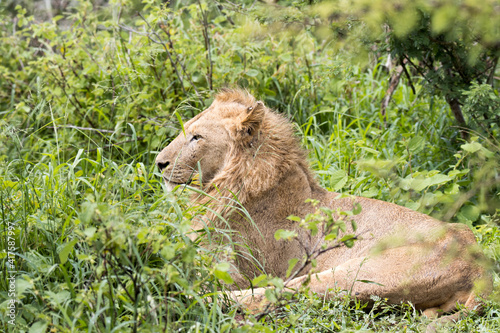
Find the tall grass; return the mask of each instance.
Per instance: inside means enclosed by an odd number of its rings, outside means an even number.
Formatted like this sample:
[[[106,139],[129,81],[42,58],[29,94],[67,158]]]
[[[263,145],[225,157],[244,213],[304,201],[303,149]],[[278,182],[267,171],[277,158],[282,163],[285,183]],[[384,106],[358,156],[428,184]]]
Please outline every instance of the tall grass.
[[[217,332],[235,328],[235,310],[219,293],[225,289],[215,275],[218,266],[213,263],[214,249],[206,250],[191,242],[186,235],[192,217],[203,213],[202,208],[190,205],[185,194],[179,196],[164,192],[153,162],[155,151],[149,151],[148,163],[142,163],[144,156],[121,155],[102,149],[90,152],[79,149],[71,158],[64,160],[58,152],[69,147],[54,134],[51,144],[54,153],[15,143],[12,148],[17,150],[19,158],[1,162],[2,180],[0,191],[3,229],[10,222],[16,225],[16,234],[16,293],[19,303],[15,329],[20,331],[35,327],[42,331],[46,328],[67,331],[156,331],[187,330]],[[415,177],[427,170],[447,171],[449,167],[441,169],[438,161],[420,162],[418,154],[409,161],[407,132],[415,127],[414,117],[421,119],[421,134],[426,143],[435,142],[434,133],[448,131],[423,104],[407,96],[401,100],[422,106],[410,114],[390,114],[391,119],[399,119],[385,129],[379,117],[370,120],[364,97],[352,97],[349,112],[319,110],[297,127],[309,152],[312,164],[323,184],[333,190],[396,201],[408,198],[394,192],[400,185],[399,181],[406,176]],[[342,299],[329,302],[313,297],[304,297],[282,314],[276,314],[273,321],[243,328],[252,330],[324,329],[421,330],[426,322],[411,306],[393,307],[379,300],[379,311],[365,311],[363,305]],[[487,255],[498,262],[500,258],[499,229],[484,215],[475,229]],[[457,330],[484,327],[487,332],[498,328],[498,306],[489,302],[485,316],[473,316],[458,322]],[[374,85],[362,74],[356,88],[361,96]],[[394,171],[372,172],[363,165],[362,160],[371,161],[372,167],[393,165]],[[457,158],[438,148],[440,156],[447,165],[455,163]],[[3,329],[12,329],[7,322],[9,318],[2,314]],[[8,290],[5,269],[0,289]],[[410,196],[416,201],[425,195],[426,190]],[[7,295],[1,291],[2,303],[5,312]],[[44,102],[39,108],[48,111],[49,105]],[[6,247],[6,232],[0,241]],[[466,173],[461,176],[472,180],[472,174]],[[402,87],[402,93],[410,91]]]
[[[427,322],[409,305],[389,306],[376,299],[376,312],[348,299],[326,301],[314,296],[301,296],[296,303],[260,322],[252,315],[242,316],[224,295],[226,266],[217,261],[217,252],[226,250],[214,241],[208,248],[199,241],[216,239],[222,231],[209,228],[194,242],[187,235],[192,219],[207,209],[189,203],[187,190],[175,195],[164,191],[153,161],[157,153],[181,130],[175,113],[186,120],[208,105],[215,94],[208,88],[203,10],[209,10],[214,67],[212,80],[215,87],[236,84],[246,87],[269,106],[287,115],[296,125],[297,132],[322,185],[331,190],[395,202],[443,218],[451,211],[448,221],[468,224],[474,231],[484,251],[493,262],[495,286],[499,284],[500,243],[498,193],[498,148],[480,136],[468,145],[459,139],[445,101],[428,93],[419,77],[412,78],[415,94],[403,80],[394,94],[385,117],[380,114],[380,102],[385,93],[390,75],[382,64],[385,59],[364,67],[350,63],[348,55],[323,46],[307,30],[290,39],[250,37],[244,27],[252,19],[243,17],[234,27],[217,7],[168,7],[152,5],[141,14],[148,23],[117,14],[131,9],[118,3],[94,10],[88,1],[82,1],[63,18],[74,27],[69,30],[53,22],[34,23],[19,9],[17,29],[5,23],[2,27],[0,51],[10,56],[1,59],[0,74],[5,80],[0,82],[0,265],[0,323],[5,332],[80,332],[263,331],[422,330]],[[499,305],[488,300],[484,316],[472,315],[457,322],[454,331],[499,331]],[[11,326],[8,308],[10,299],[17,299],[15,321]],[[9,271],[15,271],[15,298],[10,297]],[[14,260],[8,255],[10,237],[15,238]],[[154,31],[162,37],[165,45],[152,41]],[[170,63],[164,45],[176,61]],[[468,198],[455,208],[465,192]]]
[[[204,301],[217,295],[218,282],[214,278],[214,268],[208,266],[210,253],[199,252],[184,234],[189,228],[190,219],[199,212],[199,208],[189,206],[185,197],[178,198],[163,191],[153,165],[146,166],[132,157],[118,163],[97,151],[97,158],[93,159],[81,149],[70,160],[58,162],[56,154],[40,153],[38,161],[28,157],[2,164],[2,180],[0,190],[2,205],[2,226],[6,232],[8,222],[15,224],[16,256],[14,270],[19,272],[16,277],[16,297],[18,301],[15,325],[8,324],[5,309],[8,289],[7,270],[2,270],[1,293],[3,307],[2,322],[3,329],[11,331],[27,331],[31,327],[44,332],[46,328],[64,331],[87,331],[110,332],[122,329],[134,331],[150,327],[153,332],[197,325],[200,329],[216,332],[232,318],[222,312],[222,303]],[[1,240],[2,248],[8,248],[5,231]],[[5,266],[7,257],[4,251],[2,261]]]

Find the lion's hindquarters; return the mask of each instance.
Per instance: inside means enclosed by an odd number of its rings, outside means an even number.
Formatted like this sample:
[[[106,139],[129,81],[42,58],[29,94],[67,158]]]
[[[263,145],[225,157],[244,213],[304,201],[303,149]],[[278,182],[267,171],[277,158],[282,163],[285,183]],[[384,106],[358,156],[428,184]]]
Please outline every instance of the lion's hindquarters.
[[[376,255],[351,259],[336,267],[314,274],[309,285],[311,291],[329,297],[334,297],[339,290],[363,301],[371,302],[372,296],[377,296],[392,304],[397,304],[401,302],[410,302],[420,309],[443,306],[453,299],[460,304],[464,304],[472,291],[474,282],[474,276],[480,276],[479,271],[474,274],[469,273],[479,268],[473,263],[468,263],[457,259],[445,263],[439,251],[429,251],[420,244],[388,249]],[[296,289],[302,282],[303,278],[298,278],[289,285]],[[450,306],[445,311],[453,310]]]

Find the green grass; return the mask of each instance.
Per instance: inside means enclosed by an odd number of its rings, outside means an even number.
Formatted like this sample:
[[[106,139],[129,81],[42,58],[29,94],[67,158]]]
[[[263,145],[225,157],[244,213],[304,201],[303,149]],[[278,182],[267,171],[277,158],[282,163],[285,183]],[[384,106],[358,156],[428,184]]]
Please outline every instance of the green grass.
[[[60,156],[17,144],[20,158],[2,161],[0,196],[2,203],[3,247],[6,243],[7,223],[14,223],[16,246],[15,268],[17,272],[16,296],[22,304],[16,316],[15,331],[28,331],[30,327],[53,328],[59,331],[133,331],[194,330],[217,332],[231,328],[246,331],[319,331],[363,330],[382,331],[422,331],[428,321],[408,305],[390,306],[378,301],[376,311],[365,310],[361,304],[353,305],[342,299],[326,302],[317,297],[303,297],[284,312],[273,314],[261,324],[244,325],[237,329],[233,321],[235,315],[234,308],[217,293],[224,289],[215,276],[215,269],[211,263],[215,249],[206,250],[190,242],[185,233],[193,216],[202,213],[201,207],[191,206],[184,195],[179,197],[164,192],[153,162],[155,152],[147,152],[149,163],[138,162],[145,156],[115,156],[110,151],[99,149],[95,152],[76,151],[71,159],[64,161]],[[394,115],[398,120],[388,130],[380,126],[379,119],[370,120],[362,99],[352,98],[351,112],[359,113],[358,118],[333,111],[325,133],[319,118],[313,114],[299,128],[305,145],[310,151],[311,162],[324,186],[344,192],[395,201],[403,201],[409,198],[417,201],[437,188],[432,186],[410,195],[400,188],[394,192],[402,178],[435,169],[444,174],[457,159],[444,146],[435,153],[430,149],[424,154],[438,154],[441,159],[420,163],[426,159],[415,153],[410,172],[405,133],[414,126],[413,117]],[[479,224],[474,230],[486,254],[497,263],[500,259],[500,231],[495,223],[497,217],[483,213],[469,224]],[[473,330],[494,332],[499,329],[498,303],[489,301],[484,316],[474,315],[458,322],[452,329],[457,332]],[[433,133],[447,131],[424,107],[414,111],[422,113],[422,125],[429,130],[420,132],[427,144],[433,141]],[[376,165],[377,159],[394,160],[393,171],[380,175],[360,162],[367,159]],[[4,269],[1,283],[2,327],[14,331],[5,315],[8,286]],[[468,179],[475,181],[471,171],[444,184],[449,187]],[[438,212],[447,209],[446,201],[440,201],[430,211]],[[63,149],[65,145],[54,136],[51,146]],[[358,89],[371,86],[370,80],[366,80]],[[495,286],[500,282],[495,272]],[[8,259],[4,254],[2,265]]]
[[[206,77],[207,62],[199,6],[169,8],[156,5],[144,9],[143,16],[163,37],[170,50],[184,81],[180,81],[162,46],[144,35],[144,22],[132,20],[132,9],[118,4],[93,9],[83,0],[80,9],[65,17],[74,27],[70,31],[52,22],[26,24],[27,14],[18,13],[23,24],[13,32],[10,19],[2,20],[0,51],[7,56],[0,59],[0,188],[0,330],[12,332],[192,332],[241,332],[423,331],[428,321],[409,305],[390,306],[377,299],[375,311],[344,297],[327,302],[316,296],[301,295],[296,302],[258,322],[254,316],[246,316],[247,322],[236,322],[241,316],[223,294],[226,287],[217,277],[224,277],[225,267],[214,262],[222,246],[201,247],[186,236],[191,220],[206,209],[189,203],[185,190],[180,196],[165,192],[154,164],[155,155],[182,130],[177,115],[185,121],[209,105],[214,92],[209,89]],[[243,17],[232,27],[217,8],[210,6],[215,88],[229,83],[242,85],[294,122],[303,145],[309,152],[310,163],[322,185],[331,190],[394,202],[455,223],[467,223],[473,230],[485,254],[491,259],[495,290],[482,315],[474,314],[442,331],[465,332],[500,332],[500,276],[500,195],[498,183],[500,147],[479,134],[467,145],[459,137],[446,102],[431,94],[418,76],[413,77],[415,95],[403,79],[394,94],[385,119],[380,113],[380,104],[390,79],[381,59],[371,64],[353,64],[348,53],[322,46],[313,34],[304,30],[291,39],[249,37],[246,30],[251,18]],[[12,299],[18,300],[14,325],[9,324],[8,307]],[[9,272],[15,269],[15,297],[10,296]],[[170,38],[161,26],[164,17],[170,17]],[[214,229],[201,236],[210,241]],[[48,42],[52,49],[38,50]],[[131,32],[119,25],[141,32]]]
[[[142,328],[155,324],[162,328],[166,322],[191,321],[204,317],[211,321],[206,304],[199,299],[199,293],[215,292],[213,272],[204,264],[206,254],[198,253],[183,234],[188,228],[189,220],[197,211],[197,207],[188,207],[185,201],[164,193],[159,184],[159,178],[142,164],[134,162],[118,164],[108,159],[92,160],[81,156],[60,165],[52,154],[27,168],[26,174],[18,175],[9,174],[8,165],[5,171],[12,178],[18,177],[16,183],[3,178],[1,192],[3,225],[9,222],[15,225],[16,252],[15,267],[17,271],[16,296],[20,302],[16,319],[16,330],[11,326],[9,331],[25,331],[36,322],[47,324],[63,331],[81,331],[85,330],[112,331],[122,324],[130,330],[135,326],[133,318],[149,318],[144,321],[140,319]],[[2,290],[7,290],[6,280],[2,278]],[[7,329],[5,315],[2,326]],[[2,291],[2,299],[7,299],[6,293]]]

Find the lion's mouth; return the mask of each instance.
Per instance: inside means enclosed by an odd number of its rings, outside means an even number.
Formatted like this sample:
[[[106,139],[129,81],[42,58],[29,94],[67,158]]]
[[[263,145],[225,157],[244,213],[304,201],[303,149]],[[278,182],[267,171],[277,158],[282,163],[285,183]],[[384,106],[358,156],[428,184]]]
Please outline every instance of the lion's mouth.
[[[173,174],[167,175],[164,174],[163,177],[162,177],[164,181],[168,191],[171,192],[177,187],[180,185],[184,185],[184,186],[188,185],[197,186],[199,181],[198,178],[198,174],[193,172],[188,175],[178,175],[178,176]]]

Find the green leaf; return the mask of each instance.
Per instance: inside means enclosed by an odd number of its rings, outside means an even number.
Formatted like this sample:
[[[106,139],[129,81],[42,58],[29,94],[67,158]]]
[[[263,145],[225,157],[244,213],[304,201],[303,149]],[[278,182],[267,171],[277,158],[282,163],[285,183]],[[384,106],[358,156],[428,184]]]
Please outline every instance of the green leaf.
[[[259,75],[261,73],[257,70],[255,69],[251,69],[249,70],[244,74],[251,77],[255,77]]]
[[[82,204],[81,208],[82,210],[79,215],[79,218],[83,225],[85,225],[89,223],[94,215],[98,204],[86,201]]]
[[[470,153],[474,153],[482,149],[483,147],[480,143],[476,142],[472,142],[470,143],[469,143],[461,145],[461,148],[466,151]]]
[[[288,240],[297,236],[297,234],[295,231],[289,230],[280,229],[276,231],[274,236],[276,240],[278,240],[283,239]]]
[[[354,241],[353,239],[349,239],[345,241],[344,244],[346,246],[349,248],[353,247],[354,245]]]
[[[414,154],[420,152],[425,146],[425,140],[423,137],[419,136],[414,136],[408,143],[408,149],[410,153]]]
[[[472,222],[476,221],[479,217],[480,213],[480,209],[476,206],[472,205],[468,205],[463,207],[460,209],[459,217],[464,218],[469,221]]]
[[[330,182],[332,189],[336,191],[342,189],[347,182],[348,178],[346,172],[343,170],[337,170],[330,175]]]
[[[77,257],[80,260],[85,261],[83,260],[88,260],[92,258],[93,258],[93,256],[86,254],[77,254],[76,258]]]
[[[37,321],[30,327],[28,332],[31,333],[45,333],[47,330],[47,326],[48,326],[47,322],[39,320],[40,321]]]
[[[264,274],[261,275],[257,277],[252,280],[252,285],[258,287],[265,287],[267,284],[267,280],[268,276]]]
[[[81,161],[80,157],[82,154],[84,150],[83,149],[79,149],[72,165],[73,168],[75,168],[77,164]]]
[[[231,284],[235,282],[234,281],[231,276],[227,271],[215,270],[215,272],[214,273],[217,278],[221,280],[225,283],[227,284]]]
[[[352,212],[353,215],[357,215],[361,213],[362,209],[361,205],[359,203],[355,203]]]
[[[445,193],[449,195],[455,195],[460,193],[460,186],[458,185],[459,184],[453,183],[450,187],[445,190]]]
[[[410,187],[414,190],[417,191],[421,191],[428,187],[443,184],[453,179],[447,175],[441,174],[436,174],[431,177],[422,179],[420,178],[415,178],[412,182]]]
[[[301,221],[301,218],[297,216],[292,215],[288,217],[287,218],[287,219],[292,221],[299,222]]]
[[[227,272],[230,268],[230,264],[227,262],[221,262],[223,263],[219,263],[216,267],[216,270],[223,271],[223,272]]]
[[[293,61],[292,60],[292,54],[290,53],[285,53],[280,55],[279,56],[279,57],[282,61],[287,62]]]
[[[182,119],[180,115],[176,110],[174,113],[176,116],[181,126],[184,137],[186,137],[186,134],[184,126]]]
[[[182,261],[188,264],[192,263],[194,260],[194,256],[195,258],[196,251],[194,247],[189,247],[183,252],[182,257]]]
[[[356,281],[369,284],[375,284],[379,286],[384,286],[384,285],[377,282],[376,282],[369,280],[356,280]]]
[[[371,187],[361,193],[361,196],[368,198],[370,198],[374,197],[378,195],[379,191],[375,186],[371,186]]]
[[[51,303],[55,305],[59,305],[63,304],[68,301],[71,297],[71,295],[69,291],[65,290],[62,290],[56,293],[51,291],[47,291],[48,299]]]
[[[354,245],[354,238],[355,236],[351,234],[346,234],[348,235],[343,236],[340,241],[342,243],[349,248],[353,247]]]
[[[275,286],[278,289],[276,290],[280,290],[284,288],[284,283],[282,279],[278,277],[273,277],[273,278],[269,280],[269,285]]]
[[[97,228],[95,227],[88,227],[90,228],[86,228],[83,232],[87,237],[92,238],[96,232],[97,230]]]
[[[413,210],[417,211],[419,209],[420,205],[420,203],[419,202],[415,202],[410,200],[411,201],[407,201],[404,205],[406,207]]]
[[[287,279],[290,275],[293,269],[299,260],[297,258],[293,258],[288,261],[289,265],[287,270],[286,273],[286,274]]]
[[[19,278],[15,280],[16,289],[16,293],[18,296],[22,295],[25,291],[29,289],[33,289],[33,285],[32,281],[25,280],[28,279],[32,280],[29,277],[25,276],[25,278]]]
[[[338,228],[334,228],[331,232],[326,235],[324,240],[326,241],[330,241],[336,239],[338,235]]]
[[[231,332],[233,327],[233,323],[231,322],[226,322],[225,324],[221,325],[220,332],[223,333],[227,332]]]
[[[357,230],[357,223],[353,220],[351,220],[351,224],[354,232],[355,231]]]
[[[78,239],[75,239],[65,245],[59,253],[59,257],[61,262],[61,264],[65,264],[68,258],[69,254],[73,249],[75,245],[78,241]]]
[[[346,241],[354,238],[354,235],[352,234],[346,234],[348,235],[344,235],[340,240],[340,242],[344,242]]]
[[[268,301],[272,303],[276,303],[277,302],[277,298],[274,289],[266,289],[265,292],[265,296]]]
[[[470,153],[475,153],[480,151],[482,153],[487,157],[490,158],[494,156],[494,153],[481,145],[480,143],[476,142],[473,142],[469,143],[462,145],[461,146],[462,149]]]
[[[163,247],[160,253],[166,260],[171,260],[175,255],[175,250],[174,246],[170,245],[167,245]]]

